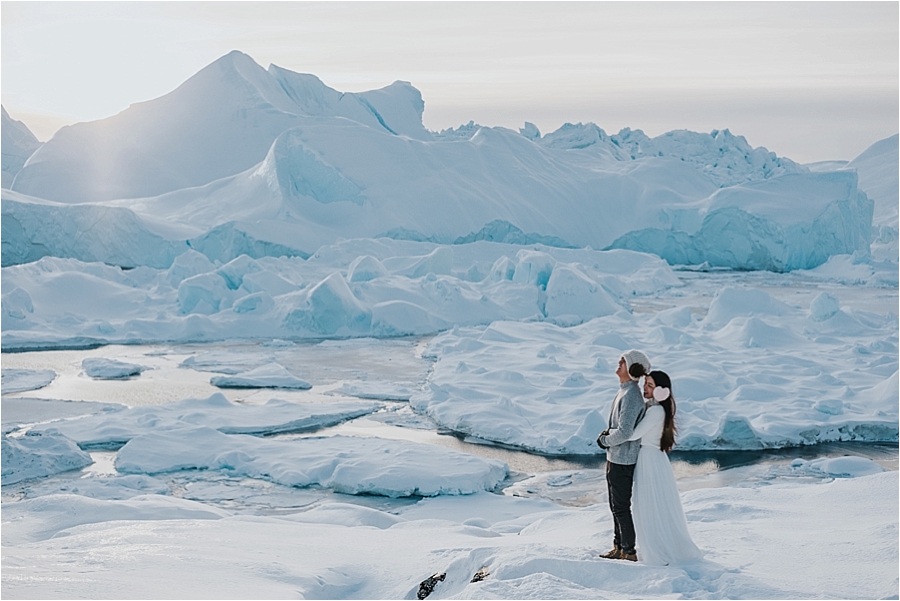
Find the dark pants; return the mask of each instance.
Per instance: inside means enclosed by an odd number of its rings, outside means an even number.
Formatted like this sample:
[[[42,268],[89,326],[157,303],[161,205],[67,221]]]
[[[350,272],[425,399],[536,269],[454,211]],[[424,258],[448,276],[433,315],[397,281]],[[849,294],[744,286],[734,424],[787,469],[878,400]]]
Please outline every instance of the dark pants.
[[[613,516],[615,529],[614,540],[615,546],[630,554],[635,553],[635,533],[631,509],[631,502],[635,465],[625,465],[606,462],[606,473],[608,488],[609,505]]]

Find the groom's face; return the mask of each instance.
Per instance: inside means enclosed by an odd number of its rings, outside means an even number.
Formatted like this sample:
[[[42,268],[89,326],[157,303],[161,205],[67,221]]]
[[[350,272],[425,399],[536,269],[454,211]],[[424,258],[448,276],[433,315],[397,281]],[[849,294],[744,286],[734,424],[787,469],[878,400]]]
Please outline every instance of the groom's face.
[[[627,366],[624,358],[619,358],[618,366],[615,373],[620,379],[625,378],[630,378],[627,370]]]

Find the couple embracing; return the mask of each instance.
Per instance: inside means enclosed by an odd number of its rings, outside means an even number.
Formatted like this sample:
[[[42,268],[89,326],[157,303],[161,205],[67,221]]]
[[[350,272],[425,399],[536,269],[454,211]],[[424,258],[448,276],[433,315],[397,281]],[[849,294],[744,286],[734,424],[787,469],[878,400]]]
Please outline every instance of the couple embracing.
[[[641,562],[657,565],[669,565],[699,558],[701,553],[690,537],[672,467],[666,454],[675,443],[675,405],[669,376],[663,371],[651,371],[650,361],[644,353],[630,349],[620,358],[616,372],[621,385],[612,406],[608,428],[598,437],[597,444],[607,451],[606,472],[610,507],[614,521],[614,549],[600,556],[604,558],[637,561],[637,548],[641,549]],[[644,380],[643,389],[638,385],[642,376]]]

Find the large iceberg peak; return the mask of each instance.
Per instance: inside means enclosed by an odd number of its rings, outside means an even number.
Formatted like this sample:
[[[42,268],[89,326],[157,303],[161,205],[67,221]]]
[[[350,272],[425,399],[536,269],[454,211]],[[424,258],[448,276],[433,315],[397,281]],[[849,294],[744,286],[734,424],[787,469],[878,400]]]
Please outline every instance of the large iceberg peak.
[[[343,117],[369,127],[420,140],[433,139],[422,123],[424,104],[420,92],[407,82],[395,82],[382,89],[359,93],[341,93],[324,85],[318,78],[273,66],[268,71],[243,52],[232,51],[199,71],[173,91],[161,97],[133,105],[114,117],[64,128],[40,149],[39,155],[22,168],[11,185],[17,192],[59,202],[74,203],[152,197],[176,190],[200,186],[245,171],[262,161],[278,134],[302,123],[305,117]]]
[[[214,105],[221,101],[233,105],[236,110],[253,108],[292,114],[296,113],[296,107],[284,90],[272,76],[250,56],[234,49],[199,71],[171,93],[157,100],[170,98],[178,104],[190,99],[185,97],[196,93],[198,102]]]
[[[214,180],[246,170],[262,160],[276,136],[296,123],[297,116],[289,110],[292,104],[286,94],[258,64],[242,53],[232,52],[204,68],[173,91],[159,98],[136,104],[116,115],[102,120],[76,124],[59,131],[22,170],[16,178],[12,189],[33,196],[68,203],[149,197],[184,188],[199,186]]]

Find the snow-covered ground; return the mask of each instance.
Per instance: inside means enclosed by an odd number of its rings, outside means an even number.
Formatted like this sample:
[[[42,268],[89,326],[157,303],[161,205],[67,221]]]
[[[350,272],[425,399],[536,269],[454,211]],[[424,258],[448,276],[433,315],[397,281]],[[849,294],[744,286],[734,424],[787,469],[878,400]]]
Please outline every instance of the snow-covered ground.
[[[166,598],[415,598],[422,582],[433,575],[444,574],[430,598],[757,598],[889,598],[897,595],[897,471],[862,476],[796,483],[787,479],[764,486],[697,489],[682,494],[691,534],[705,554],[701,561],[678,566],[657,567],[598,559],[597,554],[608,548],[613,524],[604,504],[579,509],[560,507],[548,501],[480,493],[459,497],[439,496],[387,511],[337,500],[281,515],[240,515],[197,502],[152,493],[124,500],[102,500],[75,494],[55,494],[3,505],[3,592],[5,598]],[[478,571],[488,572],[483,581],[471,582]]]
[[[16,391],[4,394],[3,593],[7,598],[170,596],[350,598],[414,598],[429,576],[445,574],[428,598],[579,598],[676,597],[723,598],[888,597],[897,595],[897,290],[876,281],[845,283],[810,272],[785,274],[671,271],[672,285],[613,296],[629,308],[571,326],[539,318],[460,327],[422,338],[172,343],[4,354],[4,372],[14,369]],[[655,366],[671,372],[679,410],[681,449],[758,449],[828,440],[889,441],[879,446],[820,447],[749,461],[700,450],[673,455],[691,533],[706,555],[694,564],[661,568],[600,560],[610,543],[612,526],[598,448],[590,440],[603,428],[616,383],[612,373],[619,352],[632,346],[646,349]],[[252,388],[218,388],[210,381],[274,366],[310,384],[311,389]],[[129,379],[91,378],[84,367],[112,359],[145,368]],[[559,452],[589,453],[579,460]],[[193,566],[184,573],[174,559]]]

